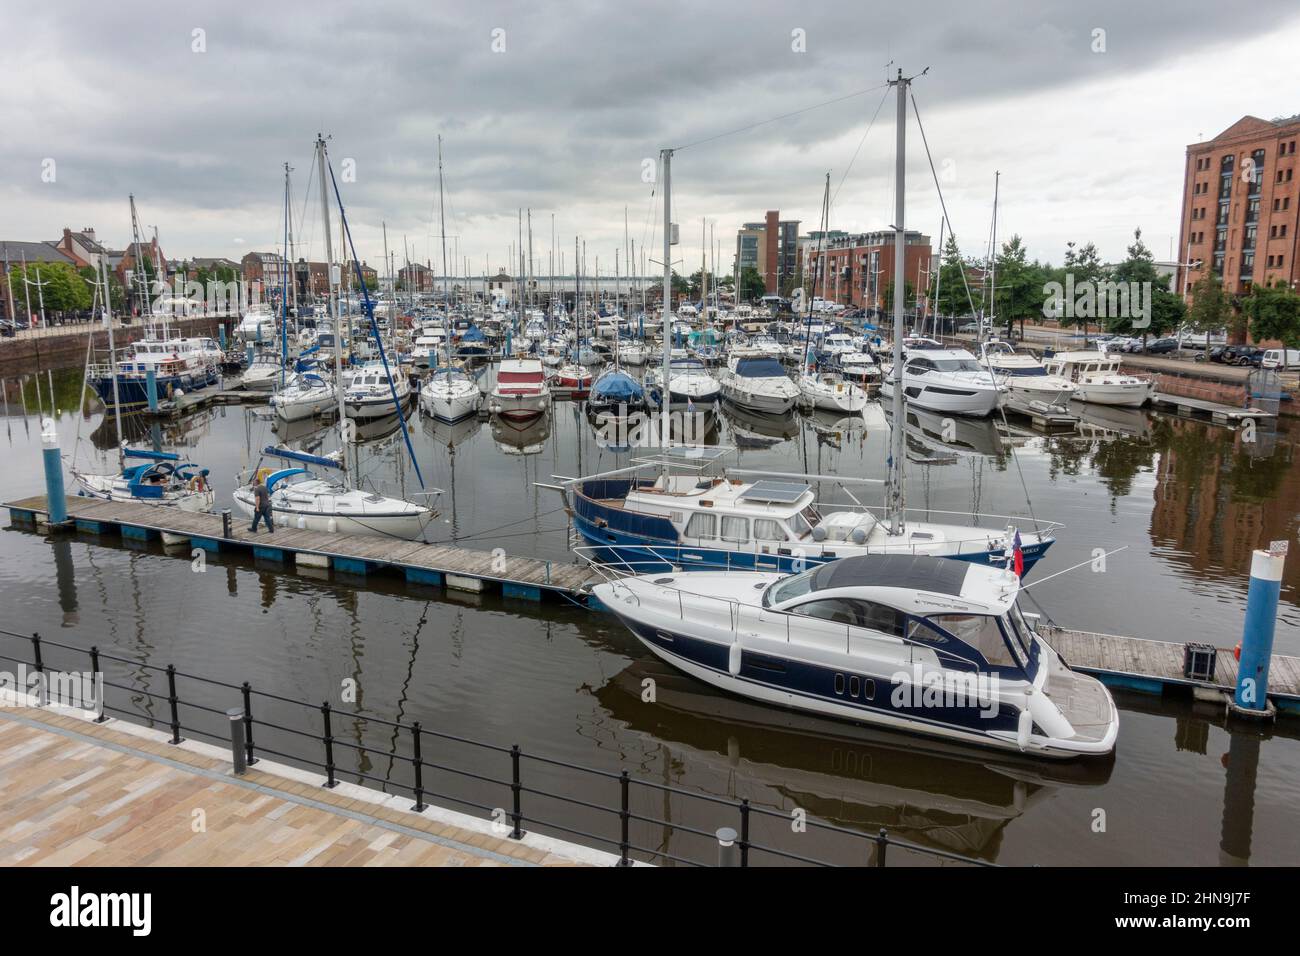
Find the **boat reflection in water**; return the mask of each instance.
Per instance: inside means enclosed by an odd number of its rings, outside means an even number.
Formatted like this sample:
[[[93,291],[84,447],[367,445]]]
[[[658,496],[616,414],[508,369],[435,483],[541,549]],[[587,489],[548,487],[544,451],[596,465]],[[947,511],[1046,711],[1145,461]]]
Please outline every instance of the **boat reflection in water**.
[[[1005,826],[1064,788],[1098,788],[1110,780],[1114,758],[1067,762],[1044,762],[864,727],[846,731],[844,725],[795,712],[775,709],[716,691],[653,658],[634,662],[591,693],[610,715],[650,741],[668,741],[674,748],[673,763],[690,766],[692,777],[726,778],[726,796],[749,799],[754,806],[788,814],[797,808],[832,824],[874,834],[883,826],[894,836],[925,846],[995,862]],[[840,853],[854,853],[858,864],[866,862],[866,850],[838,836]],[[758,833],[754,841],[771,843]],[[644,700],[653,687],[653,701]]]
[[[799,418],[794,412],[779,414],[765,414],[745,410],[730,404],[723,404],[723,417],[727,420],[732,442],[739,449],[771,448],[797,437],[799,431]]]
[[[463,446],[481,429],[482,421],[475,415],[467,417],[455,422],[446,422],[431,416],[426,415],[421,418],[423,431],[439,445],[453,451]]]
[[[1069,408],[1070,413],[1081,417],[1078,429],[1081,436],[1091,438],[1124,437],[1151,438],[1151,418],[1141,409],[1083,403],[1079,401],[1072,401]]]
[[[909,452],[915,457],[926,459],[958,456],[963,457],[976,456],[1000,459],[1006,456],[1011,442],[1002,432],[1001,419],[996,416],[977,419],[928,411],[909,405],[905,413],[905,435]],[[892,425],[892,412],[887,406],[885,412],[886,421]]]
[[[515,421],[496,415],[491,415],[490,422],[492,437],[499,450],[505,454],[514,456],[538,454],[544,450],[545,444],[551,433],[552,413],[550,408],[526,421]]]

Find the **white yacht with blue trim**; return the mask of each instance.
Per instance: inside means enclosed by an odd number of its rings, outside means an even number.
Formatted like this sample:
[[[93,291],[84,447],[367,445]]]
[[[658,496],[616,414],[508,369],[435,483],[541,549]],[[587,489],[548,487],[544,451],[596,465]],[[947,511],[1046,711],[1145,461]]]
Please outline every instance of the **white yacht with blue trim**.
[[[1033,619],[1016,605],[1021,583],[1013,571],[929,557],[871,555],[844,559],[793,575],[752,572],[713,572],[614,579],[596,586],[592,594],[657,656],[690,675],[726,691],[763,702],[825,716],[1047,758],[1102,756],[1113,752],[1118,732],[1118,711],[1107,689],[1098,680],[1072,670],[1034,630]]]

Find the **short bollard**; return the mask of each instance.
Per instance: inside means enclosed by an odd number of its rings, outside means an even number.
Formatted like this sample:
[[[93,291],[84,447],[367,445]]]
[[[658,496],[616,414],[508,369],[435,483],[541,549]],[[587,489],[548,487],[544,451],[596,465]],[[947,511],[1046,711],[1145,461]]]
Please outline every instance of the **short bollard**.
[[[223,538],[230,539],[232,535],[232,519],[230,509],[225,509],[221,512],[223,532]]]
[[[244,712],[242,708],[231,708],[226,711],[230,727],[230,736],[233,768],[236,775],[244,775],[247,768],[245,748],[246,744],[244,721]]]
[[[723,867],[739,867],[739,853],[736,845],[737,833],[732,827],[722,827],[715,832],[719,845],[719,851],[718,866]]]

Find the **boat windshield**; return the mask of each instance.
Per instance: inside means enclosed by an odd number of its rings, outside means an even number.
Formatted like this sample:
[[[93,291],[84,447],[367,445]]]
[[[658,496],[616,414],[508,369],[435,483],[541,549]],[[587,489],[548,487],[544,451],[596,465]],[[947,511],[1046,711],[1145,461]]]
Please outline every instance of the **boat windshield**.
[[[809,593],[812,588],[814,574],[819,568],[815,567],[806,571],[783,578],[769,586],[763,594],[762,603],[764,607],[769,607]]]
[[[934,367],[940,372],[979,372],[985,369],[974,359],[959,359],[939,359],[933,360]]]

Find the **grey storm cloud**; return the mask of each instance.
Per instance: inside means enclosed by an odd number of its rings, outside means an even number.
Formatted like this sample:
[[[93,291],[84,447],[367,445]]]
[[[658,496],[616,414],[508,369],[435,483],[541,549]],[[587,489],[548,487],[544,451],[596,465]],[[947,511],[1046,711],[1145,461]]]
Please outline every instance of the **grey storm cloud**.
[[[826,170],[837,184],[858,138],[883,97],[887,63],[930,72],[914,89],[925,117],[970,115],[999,100],[1053,92],[1083,130],[1106,119],[1070,93],[1089,82],[1153,71],[1196,50],[1249,40],[1296,16],[1293,0],[1260,0],[1247,16],[1223,2],[1184,0],[1172,6],[1117,0],[1094,2],[880,4],[844,1],[820,3],[310,3],[123,5],[61,2],[23,13],[23,29],[10,35],[10,77],[0,90],[8,131],[0,141],[0,228],[9,238],[47,238],[101,209],[121,211],[99,231],[125,238],[125,195],[134,192],[148,222],[158,222],[170,254],[238,254],[235,235],[260,248],[278,239],[282,163],[294,165],[296,202],[309,222],[314,212],[305,194],[315,133],[329,135],[332,160],[355,159],[358,179],[343,194],[364,252],[376,257],[379,222],[419,240],[420,258],[429,253],[437,202],[436,136],[444,136],[450,222],[464,255],[503,263],[521,205],[535,209],[534,232],[548,231],[552,211],[562,223],[561,249],[579,232],[617,247],[626,205],[634,237],[643,238],[651,188],[640,181],[641,163],[663,146],[689,146],[678,159],[683,207],[718,220],[718,236],[770,208],[795,208],[814,219]],[[893,103],[887,104],[855,171],[854,188],[872,194],[871,208],[887,216],[892,167],[880,160],[892,149]],[[943,155],[994,163],[1012,140],[997,128],[943,145]],[[58,161],[57,193],[41,182],[37,171],[46,156]],[[926,171],[914,137],[909,176]],[[1105,30],[1106,54],[1090,49],[1096,29]],[[795,31],[801,31],[807,52],[794,53]]]

